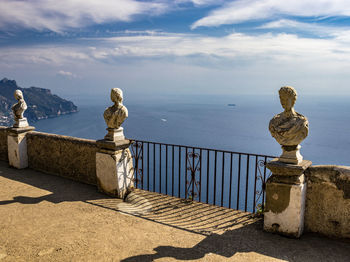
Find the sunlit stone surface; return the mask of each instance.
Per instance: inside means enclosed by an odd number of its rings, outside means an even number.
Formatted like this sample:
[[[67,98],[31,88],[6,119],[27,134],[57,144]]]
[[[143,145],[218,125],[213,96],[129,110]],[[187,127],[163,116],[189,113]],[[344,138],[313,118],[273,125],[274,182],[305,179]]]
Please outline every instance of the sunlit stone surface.
[[[107,108],[104,112],[104,118],[106,123],[108,127],[107,129],[108,133],[105,137],[105,140],[115,141],[124,139],[123,129],[121,125],[128,116],[128,111],[126,107],[122,104],[123,100],[123,93],[121,89],[117,88],[113,88],[111,91],[111,99],[113,103],[114,101],[114,105]]]
[[[112,196],[123,198],[132,190],[134,181],[134,172],[131,153],[129,149],[132,141],[125,139],[121,125],[128,116],[128,109],[122,104],[123,98],[123,94],[121,89],[117,88],[113,88],[111,91],[111,99],[114,103],[114,105],[106,109],[104,113],[104,118],[107,125],[108,134],[101,140],[97,140],[98,151],[96,154],[96,172],[98,187],[100,191]]]
[[[307,137],[309,128],[307,118],[294,110],[294,105],[296,101],[297,97],[297,92],[293,87],[285,86],[280,89],[279,92],[280,100],[281,104],[284,109],[282,113],[275,115],[271,120],[269,124],[269,129],[271,134],[282,147],[283,152],[281,156],[279,157],[279,161],[287,163],[298,164],[303,160],[303,158],[300,153],[300,143]]]
[[[14,116],[15,123],[14,123],[13,127],[27,127],[28,125],[27,118],[24,117],[23,114],[26,109],[27,109],[27,105],[24,99],[23,94],[21,90],[16,90],[14,94],[15,99],[18,101],[17,103],[12,106],[12,109]]]

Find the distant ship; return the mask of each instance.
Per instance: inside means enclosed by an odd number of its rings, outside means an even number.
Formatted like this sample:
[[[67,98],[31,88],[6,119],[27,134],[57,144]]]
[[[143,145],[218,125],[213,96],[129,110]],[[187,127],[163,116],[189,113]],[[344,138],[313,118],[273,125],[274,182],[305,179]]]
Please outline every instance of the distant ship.
[[[236,104],[228,104],[228,106],[236,106]]]

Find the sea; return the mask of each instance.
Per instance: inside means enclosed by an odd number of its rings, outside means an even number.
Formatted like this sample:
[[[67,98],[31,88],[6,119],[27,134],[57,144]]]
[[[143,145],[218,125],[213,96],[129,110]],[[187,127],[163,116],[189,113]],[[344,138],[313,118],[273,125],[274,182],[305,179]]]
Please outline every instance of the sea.
[[[278,94],[261,96],[253,95],[166,95],[158,97],[125,97],[124,102],[129,112],[129,116],[123,124],[125,136],[130,139],[193,146],[248,153],[276,156],[281,154],[281,147],[271,136],[268,129],[269,121],[274,115],[283,111],[279,101]],[[350,103],[349,97],[337,96],[299,96],[294,109],[308,118],[309,122],[309,136],[301,143],[301,153],[305,159],[312,161],[314,165],[330,164],[335,165],[350,165]],[[35,126],[37,131],[59,134],[90,139],[102,139],[106,133],[106,125],[103,118],[104,109],[112,104],[108,97],[103,98],[91,97],[73,97],[72,101],[78,106],[80,112],[53,118],[42,120],[30,124]]]

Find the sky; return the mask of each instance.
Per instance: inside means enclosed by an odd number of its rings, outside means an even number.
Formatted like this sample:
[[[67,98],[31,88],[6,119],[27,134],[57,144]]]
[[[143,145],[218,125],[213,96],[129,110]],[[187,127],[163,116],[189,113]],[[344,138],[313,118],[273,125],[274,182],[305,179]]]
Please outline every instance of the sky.
[[[105,96],[112,87],[119,87],[131,96],[160,95],[268,95],[275,94],[281,86],[288,85],[295,87],[299,94],[328,96],[333,95],[346,96],[350,94],[350,0],[237,0],[233,1],[215,0],[68,0],[0,0],[0,78],[15,79],[21,87],[37,86],[51,89],[55,93],[69,97],[80,96]]]

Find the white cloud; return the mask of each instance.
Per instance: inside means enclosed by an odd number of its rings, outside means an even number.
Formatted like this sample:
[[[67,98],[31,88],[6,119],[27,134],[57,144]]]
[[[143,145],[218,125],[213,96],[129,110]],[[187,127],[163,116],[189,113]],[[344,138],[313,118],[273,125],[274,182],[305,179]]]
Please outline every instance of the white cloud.
[[[335,36],[340,33],[345,32],[350,29],[347,27],[324,26],[316,23],[309,23],[301,22],[293,20],[285,19],[280,19],[280,20],[269,22],[262,25],[256,28],[261,29],[292,29],[293,31],[302,32],[306,32],[322,37],[326,37]]]
[[[130,21],[134,15],[142,14],[153,15],[159,14],[163,12],[167,9],[167,5],[159,2],[141,2],[133,0],[105,0],[101,1],[91,0],[34,0],[30,1],[20,0],[0,0],[1,11],[0,22],[0,28],[4,30],[8,29],[8,26],[16,26],[41,30],[49,30],[59,32],[68,28],[77,28],[96,23],[98,24],[107,22],[122,21]]]
[[[257,27],[259,29],[292,29],[299,32],[306,32],[322,37],[330,39],[335,42],[339,44],[343,43],[348,44],[350,43],[350,27],[346,27],[324,26],[314,23],[305,23],[292,20],[285,19],[281,19],[276,21],[270,22]]]
[[[184,3],[188,3],[188,2],[192,3],[196,6],[200,6],[213,5],[219,5],[223,3],[225,1],[223,0],[175,0],[175,3],[179,4]]]
[[[141,65],[147,61],[155,61],[166,64],[174,64],[179,67],[187,65],[214,70],[230,70],[239,68],[250,71],[250,68],[259,68],[263,71],[272,66],[277,70],[278,68],[291,67],[289,74],[296,74],[300,72],[328,75],[332,72],[343,73],[347,74],[350,69],[350,31],[337,32],[334,36],[325,39],[300,37],[293,34],[274,34],[270,33],[258,35],[250,35],[239,33],[235,33],[222,37],[212,37],[189,34],[179,34],[150,31],[136,34],[131,31],[129,35],[109,38],[89,39],[89,46],[77,45],[45,45],[26,47],[1,47],[0,51],[3,55],[0,61],[0,70],[10,71],[25,70],[25,68],[35,68],[36,70],[52,68],[56,74],[72,78],[77,75],[84,78],[88,73],[88,69],[85,73],[85,68],[94,66],[97,70],[91,73],[96,75],[100,68],[106,68],[104,66]]]
[[[221,7],[212,11],[209,15],[193,23],[191,27],[193,29],[203,26],[209,27],[214,26],[219,26],[225,24],[235,24],[253,20],[256,20],[270,18],[282,15],[298,16],[305,17],[311,17],[343,16],[350,16],[350,2],[347,0],[296,0],[292,1],[270,0],[239,0],[228,3]]]
[[[328,33],[330,31],[331,27],[321,26],[317,24],[313,23],[308,23],[287,19],[282,19],[278,20],[266,23],[258,27],[258,28],[265,29],[287,28],[299,28],[303,30],[313,31],[317,31],[324,30]]]
[[[62,66],[68,64],[76,63],[80,61],[86,62],[91,60],[90,56],[81,48],[71,46],[67,45],[36,45],[38,46],[18,47],[6,47],[0,48],[1,55],[0,65],[7,67],[12,67],[14,68],[19,66],[22,64],[25,66],[40,65],[48,67],[53,65],[56,66]]]
[[[262,59],[268,59],[278,61],[292,61],[298,59],[312,62],[313,61],[326,60],[334,62],[350,63],[350,50],[348,38],[349,35],[345,31],[329,39],[304,38],[293,34],[272,34],[250,35],[239,33],[235,33],[222,37],[211,37],[188,34],[179,34],[155,33],[143,35],[134,35],[100,39],[99,49],[91,50],[92,56],[96,58],[109,59],[115,57],[156,57],[160,58],[165,57],[187,57],[192,56],[215,57],[219,60],[252,59],[258,61]]]
[[[77,76],[71,72],[62,70],[59,70],[57,74],[64,77],[71,78],[76,78]]]
[[[26,75],[28,79],[43,78],[47,79],[59,73],[69,78],[71,74],[80,76],[68,81],[76,84],[76,90],[83,90],[86,86],[90,86],[91,92],[99,92],[95,84],[99,82],[119,83],[123,86],[132,86],[136,90],[140,90],[144,87],[160,91],[167,89],[196,92],[205,89],[209,92],[232,92],[233,88],[238,92],[249,92],[254,93],[265,92],[260,90],[271,90],[277,86],[288,84],[303,87],[314,92],[325,92],[332,93],[332,87],[337,86],[338,93],[350,94],[348,88],[350,64],[350,31],[340,31],[325,39],[300,37],[294,34],[269,34],[251,35],[240,33],[235,33],[222,37],[211,37],[192,34],[180,34],[152,31],[123,33],[119,37],[92,39],[80,39],[82,44],[76,43],[72,45],[65,44],[29,46],[25,47],[1,47],[0,71],[6,76],[19,76]],[[218,87],[213,91],[212,86]],[[52,83],[58,79],[51,79]],[[57,88],[69,88],[63,86]]]
[[[114,59],[124,58],[167,59],[174,57],[187,57],[189,61],[194,60],[196,56],[204,59],[222,61],[241,59],[246,59],[257,62],[266,59],[277,61],[285,61],[302,60],[311,62],[316,61],[340,62],[350,65],[350,31],[337,31],[325,39],[300,37],[294,34],[281,33],[277,34],[268,33],[257,35],[251,35],[240,33],[235,33],[222,37],[213,37],[190,34],[181,34],[151,31],[137,32],[130,32],[126,35],[108,38],[89,39],[89,46],[75,45],[41,45],[30,47],[1,47],[2,58],[0,64],[11,64],[19,65],[20,63],[64,66],[68,64],[93,62],[93,61],[113,63]],[[83,43],[87,39],[82,39]]]

